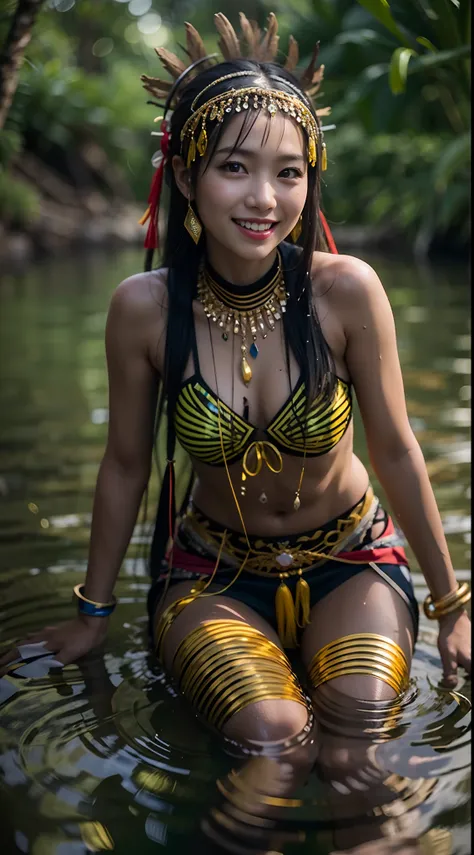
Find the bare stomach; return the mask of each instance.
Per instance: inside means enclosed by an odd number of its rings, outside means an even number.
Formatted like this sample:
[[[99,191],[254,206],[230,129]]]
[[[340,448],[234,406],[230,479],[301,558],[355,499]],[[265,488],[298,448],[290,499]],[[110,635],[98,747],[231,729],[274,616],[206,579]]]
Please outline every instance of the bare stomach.
[[[328,466],[325,472],[313,471],[311,462],[307,460],[301,493],[301,503],[298,511],[293,507],[301,470],[302,462],[300,458],[284,458],[285,473],[275,474],[267,470],[261,472],[256,478],[247,478],[245,482],[245,495],[241,495],[241,468],[237,463],[229,469],[233,488],[241,510],[247,534],[275,537],[309,531],[339,516],[357,503],[363,496],[368,486],[369,478],[366,468],[354,454],[349,454],[343,462],[339,457],[338,464]],[[243,527],[224,467],[210,469],[196,464],[195,469],[197,477],[192,496],[194,504],[209,518],[233,530],[242,531]]]

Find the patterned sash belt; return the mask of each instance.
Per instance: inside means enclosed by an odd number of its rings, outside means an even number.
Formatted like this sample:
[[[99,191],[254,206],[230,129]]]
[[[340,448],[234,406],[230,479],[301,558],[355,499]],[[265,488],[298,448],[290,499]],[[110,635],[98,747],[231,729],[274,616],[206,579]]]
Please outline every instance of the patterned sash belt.
[[[227,530],[210,520],[191,505],[181,523],[178,539],[173,551],[173,564],[206,576],[215,571],[215,559],[220,553],[222,570],[236,570],[235,580],[242,572],[280,580],[275,597],[275,610],[279,636],[285,648],[297,645],[297,630],[303,628],[309,623],[311,606],[309,585],[303,577],[306,572],[330,561],[341,563],[370,565],[371,561],[382,559],[391,563],[406,563],[406,557],[403,549],[391,546],[380,549],[357,549],[373,523],[379,503],[370,486],[361,501],[348,513],[315,531],[280,540],[251,536],[248,541],[241,533]],[[298,575],[294,599],[285,579]],[[190,546],[195,555],[186,550]]]

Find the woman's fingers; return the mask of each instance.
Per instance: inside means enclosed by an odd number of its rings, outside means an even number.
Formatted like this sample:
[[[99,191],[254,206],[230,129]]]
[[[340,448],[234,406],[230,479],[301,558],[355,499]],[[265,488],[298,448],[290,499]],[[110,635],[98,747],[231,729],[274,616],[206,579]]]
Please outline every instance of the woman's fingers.
[[[64,665],[68,665],[76,661],[83,653],[72,648],[65,647],[58,650],[54,658]]]
[[[441,646],[440,652],[443,669],[443,677],[440,684],[447,688],[455,688],[458,682],[457,671],[458,666],[456,652],[445,644]]]
[[[41,630],[37,630],[33,632],[27,633],[26,638],[29,642],[34,643],[34,641],[38,641],[44,639],[50,632],[55,630],[57,628],[53,626],[45,626]]]
[[[470,650],[466,653],[460,651],[458,657],[460,666],[465,669],[469,676],[471,676],[471,668],[472,664],[471,659],[471,652]]]

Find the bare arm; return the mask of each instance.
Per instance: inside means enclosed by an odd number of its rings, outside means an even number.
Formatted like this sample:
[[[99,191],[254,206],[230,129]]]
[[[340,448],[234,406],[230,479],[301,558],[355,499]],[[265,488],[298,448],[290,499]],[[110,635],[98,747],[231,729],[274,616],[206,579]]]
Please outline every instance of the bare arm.
[[[397,347],[394,320],[387,296],[375,272],[367,264],[350,259],[350,268],[344,286],[346,307],[344,320],[347,340],[346,361],[354,386],[364,425],[370,459],[395,515],[420,565],[435,600],[456,588],[456,582],[440,517],[421,449],[409,423]]]
[[[85,585],[85,596],[100,603],[110,601],[116,579],[134,528],[140,504],[150,472],[158,378],[148,356],[146,338],[150,318],[145,316],[146,304],[134,290],[133,278],[118,286],[111,302],[106,329],[106,348],[109,384],[109,426],[106,450],[99,471],[94,500],[88,566]],[[136,290],[143,289],[142,282],[137,282]]]
[[[392,312],[382,284],[373,270],[363,262],[347,258],[347,270],[343,273],[337,307],[343,316],[347,342],[346,361],[356,393],[364,425],[370,459],[395,515],[418,561],[434,601],[454,590],[457,584],[440,516],[421,449],[412,431],[407,415],[404,390],[396,343],[396,334]],[[439,646],[443,662],[445,683],[453,686],[456,681],[456,668],[458,663],[470,670],[470,627],[466,612],[459,610],[440,619]]]

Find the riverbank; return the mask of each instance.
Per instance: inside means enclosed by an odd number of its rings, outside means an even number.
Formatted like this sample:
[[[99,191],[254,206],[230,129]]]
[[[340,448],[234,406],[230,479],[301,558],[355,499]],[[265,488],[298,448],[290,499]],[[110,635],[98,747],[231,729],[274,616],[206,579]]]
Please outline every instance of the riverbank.
[[[0,224],[0,264],[3,270],[29,264],[46,257],[66,255],[72,251],[100,248],[117,248],[127,246],[143,246],[146,229],[138,222],[144,210],[135,204],[114,204],[113,209],[104,211],[102,204],[98,205],[100,210],[80,210],[42,200],[41,213],[34,225],[26,230],[9,230]],[[392,226],[340,225],[331,225],[332,234],[340,251],[352,254],[367,251],[410,258],[417,255],[416,246],[403,235],[394,232]],[[451,257],[455,256],[459,261],[467,257],[468,250],[450,247],[448,243],[431,247],[429,255]]]

